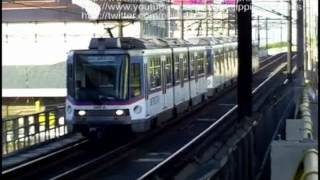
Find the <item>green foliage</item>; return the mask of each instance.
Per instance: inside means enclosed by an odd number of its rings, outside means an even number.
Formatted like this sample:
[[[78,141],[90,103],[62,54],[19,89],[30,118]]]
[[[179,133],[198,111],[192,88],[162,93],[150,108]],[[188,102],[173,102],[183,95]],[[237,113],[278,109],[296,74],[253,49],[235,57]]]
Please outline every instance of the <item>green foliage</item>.
[[[287,47],[287,42],[278,42],[276,43],[268,44],[268,49],[277,48]],[[266,46],[263,46],[263,48],[266,48]]]

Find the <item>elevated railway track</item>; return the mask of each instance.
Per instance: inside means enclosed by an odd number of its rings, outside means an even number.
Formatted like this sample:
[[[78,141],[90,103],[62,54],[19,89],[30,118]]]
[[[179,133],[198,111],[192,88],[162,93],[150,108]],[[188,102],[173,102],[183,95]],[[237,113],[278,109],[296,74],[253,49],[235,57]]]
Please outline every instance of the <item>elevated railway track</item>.
[[[234,84],[224,91],[219,93],[213,98],[181,116],[173,120],[168,124],[163,127],[137,137],[129,138],[125,138],[131,135],[117,136],[117,142],[113,142],[104,147],[99,144],[94,144],[85,140],[68,147],[26,163],[6,169],[1,174],[8,179],[15,179],[36,178],[53,179],[76,178],[88,179],[106,177],[112,179],[117,178],[132,179],[154,177],[155,174],[181,154],[185,152],[187,148],[194,147],[195,143],[199,139],[203,139],[214,130],[216,135],[226,130],[226,128],[232,124],[236,118],[237,103],[236,100],[236,84]],[[285,68],[285,54],[279,54],[262,61],[263,67],[254,75],[253,88],[254,98],[257,99],[263,97],[261,94],[269,88],[276,88],[271,85],[282,76]],[[38,169],[36,172],[31,170]],[[216,127],[224,127],[218,129]]]

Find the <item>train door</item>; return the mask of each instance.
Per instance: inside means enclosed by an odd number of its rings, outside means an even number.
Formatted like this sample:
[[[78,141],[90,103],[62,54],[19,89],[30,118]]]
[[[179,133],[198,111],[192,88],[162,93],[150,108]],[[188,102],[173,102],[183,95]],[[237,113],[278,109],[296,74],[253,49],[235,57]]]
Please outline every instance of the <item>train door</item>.
[[[227,53],[227,49],[225,46],[224,49],[222,57],[223,57],[222,60],[222,73],[223,71],[222,75],[223,73],[222,78],[223,76],[222,80],[223,78],[222,82],[223,81],[222,83],[225,83],[227,80],[227,62],[228,58]]]
[[[190,95],[191,98],[196,96],[196,90],[195,86],[196,82],[196,65],[195,52],[191,50],[189,52],[189,72],[190,76],[189,87],[190,85],[189,89]]]
[[[232,54],[233,52],[233,48],[230,46],[228,53],[228,58],[229,56],[228,61],[228,79],[230,80],[232,77],[233,67],[233,63],[232,65],[233,58]]]
[[[166,77],[165,73],[166,75],[165,70],[166,58],[163,54],[163,56],[161,56],[161,81],[162,97],[162,109],[166,109],[167,108],[166,105],[166,96],[165,98],[166,94],[166,80],[165,75]]]
[[[182,68],[181,75],[181,93],[183,93],[183,101],[188,101],[190,97],[190,95],[189,88],[190,90],[189,76],[188,59],[187,52],[185,51],[179,55],[180,63]]]
[[[235,77],[237,77],[238,73],[238,61],[239,61],[238,57],[238,53],[237,48],[234,53],[235,59]]]
[[[195,84],[192,89],[195,89],[195,93],[194,97],[195,96],[197,95],[199,91],[198,80],[199,80],[198,73],[198,52],[194,52],[194,68],[195,80]]]
[[[143,69],[144,85],[144,91],[145,97],[144,97],[146,101],[146,116],[147,118],[150,114],[149,113],[149,95],[150,79],[148,71],[148,65],[147,60],[145,60],[145,62],[143,64]],[[145,57],[144,57],[144,59],[148,59]]]
[[[214,65],[214,51],[212,48],[208,49],[207,50],[207,54],[208,52],[206,64],[207,70],[207,74],[206,72],[207,78],[207,83],[208,95],[211,96],[212,92],[211,93],[213,86],[213,75],[214,71],[213,73]]]
[[[225,57],[225,53],[223,52],[225,52],[223,48],[220,55],[220,61],[219,59],[220,63],[219,62],[220,66],[220,83],[221,85],[224,81],[224,62],[223,64]]]
[[[225,70],[224,65],[225,56],[225,52],[226,51],[222,50],[220,56],[220,85],[224,83],[225,79],[224,81],[224,75],[225,77],[224,73],[225,75],[224,70]]]
[[[206,78],[206,67],[207,55],[205,50],[202,50],[198,51],[197,65],[198,65],[197,71],[198,79],[196,86],[197,88],[197,95],[203,94],[206,90],[207,85]]]
[[[162,90],[162,99],[163,99],[162,103],[162,107],[163,111],[164,111],[173,107],[173,96],[172,77],[172,70],[171,65],[172,67],[171,60],[171,56],[167,55],[168,56],[165,55],[161,56],[161,74],[162,78],[161,82]]]
[[[180,113],[187,109],[189,105],[190,94],[189,90],[188,69],[187,67],[188,63],[188,59],[187,48],[174,48],[174,64],[173,62],[174,68],[174,103],[176,107],[177,112]]]
[[[174,69],[174,101],[177,106],[184,101],[185,101],[184,96],[182,90],[183,85],[182,84],[182,76],[181,78],[182,72],[182,67],[181,63],[183,55],[181,54],[183,53],[175,52],[173,57],[174,57],[173,61]]]
[[[213,70],[213,78],[212,85],[214,89],[216,87],[218,83],[217,79],[218,73],[218,59],[217,57],[218,53],[217,49],[214,49],[213,56],[213,67],[212,72]]]
[[[236,63],[237,59],[236,55],[237,51],[237,49],[235,46],[233,53],[233,77],[236,77],[237,72],[236,74],[237,68]]]
[[[148,56],[148,73],[149,79],[148,77],[149,82],[148,91],[148,110],[147,114],[151,116],[152,116],[156,115],[162,111],[162,104],[163,98],[162,100],[161,85],[161,59],[159,55],[151,55],[153,56]]]

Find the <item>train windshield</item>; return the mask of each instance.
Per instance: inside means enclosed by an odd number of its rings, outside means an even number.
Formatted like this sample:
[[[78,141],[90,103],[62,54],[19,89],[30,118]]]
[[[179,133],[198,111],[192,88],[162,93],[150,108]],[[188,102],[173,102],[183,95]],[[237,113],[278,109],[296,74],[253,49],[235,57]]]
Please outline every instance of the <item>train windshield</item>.
[[[75,71],[76,89],[75,98],[78,100],[92,100],[96,101],[111,100],[124,100],[128,98],[128,57],[125,55],[78,55],[75,64],[76,64]]]

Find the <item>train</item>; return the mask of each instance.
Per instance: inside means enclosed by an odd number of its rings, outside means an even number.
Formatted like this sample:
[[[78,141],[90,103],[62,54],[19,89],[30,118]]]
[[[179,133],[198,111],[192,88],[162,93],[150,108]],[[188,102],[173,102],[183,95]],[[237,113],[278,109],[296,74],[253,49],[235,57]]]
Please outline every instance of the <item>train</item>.
[[[114,127],[129,127],[133,133],[145,132],[161,124],[186,111],[211,97],[219,90],[227,87],[236,80],[238,63],[237,52],[237,39],[233,37],[217,38],[207,37],[184,40],[172,38],[163,39],[159,38],[145,39],[129,37],[122,37],[118,38],[92,38],[88,49],[82,50],[72,50],[68,53],[67,64],[67,78],[66,117],[68,124],[72,126],[74,130],[79,131],[86,136],[93,133],[110,129]],[[253,44],[252,70],[256,72],[259,67],[257,45]]]

